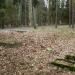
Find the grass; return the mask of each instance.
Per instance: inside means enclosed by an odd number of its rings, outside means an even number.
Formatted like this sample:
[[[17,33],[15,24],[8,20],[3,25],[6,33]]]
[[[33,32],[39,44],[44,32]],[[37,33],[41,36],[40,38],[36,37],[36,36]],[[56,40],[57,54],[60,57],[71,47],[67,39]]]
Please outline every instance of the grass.
[[[57,32],[55,31],[59,32],[71,30],[68,32],[72,31],[75,31],[75,29],[73,29],[67,26],[58,26],[58,28],[56,28],[53,26],[40,26],[38,27],[36,28],[38,29],[33,29],[33,28],[30,30],[37,31],[50,31],[54,32],[52,31]]]
[[[62,37],[66,36],[69,37],[75,37],[75,28],[73,29],[66,25],[67,26],[63,25],[65,26],[58,26],[58,28],[56,28],[53,26],[40,26],[36,28],[38,29],[35,29],[31,28],[30,30],[34,32],[52,32],[56,34],[58,34]]]

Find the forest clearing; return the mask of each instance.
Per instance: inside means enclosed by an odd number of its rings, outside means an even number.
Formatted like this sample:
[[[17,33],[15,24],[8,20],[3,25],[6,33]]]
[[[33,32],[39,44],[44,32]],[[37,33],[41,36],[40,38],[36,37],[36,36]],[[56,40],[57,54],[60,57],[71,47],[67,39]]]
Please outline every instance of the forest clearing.
[[[51,62],[52,62],[57,59],[62,59],[66,56],[64,55],[71,55],[75,54],[75,30],[73,30],[66,26],[62,26],[56,29],[54,28],[50,28],[46,26],[47,27],[42,27],[38,29],[34,30],[33,28],[31,31],[23,32],[25,31],[4,31],[0,32],[0,75],[75,75],[75,72],[69,71],[66,67],[66,69],[59,68],[51,64]]]

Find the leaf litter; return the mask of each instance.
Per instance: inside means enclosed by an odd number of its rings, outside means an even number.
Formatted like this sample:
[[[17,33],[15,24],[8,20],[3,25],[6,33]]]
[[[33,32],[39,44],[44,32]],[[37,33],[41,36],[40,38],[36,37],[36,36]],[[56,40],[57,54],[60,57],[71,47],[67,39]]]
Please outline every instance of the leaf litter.
[[[67,54],[72,54],[75,52],[75,39],[73,34],[73,37],[71,36],[68,37],[66,33],[66,35],[62,35],[58,33],[52,32],[25,32],[21,33],[17,32],[3,32],[1,33],[0,31],[0,43],[3,43],[3,45],[0,45],[0,75],[75,75],[75,73],[67,71],[61,70],[56,69],[58,68],[51,66],[53,65],[49,65],[49,63],[57,58],[65,58],[63,57]],[[16,44],[20,43],[22,45],[17,45],[17,46],[16,48],[13,44],[14,47],[10,47],[11,43],[12,44],[14,43],[18,43]],[[9,47],[8,45],[6,44],[9,44],[10,43]],[[6,47],[7,45],[8,47]]]

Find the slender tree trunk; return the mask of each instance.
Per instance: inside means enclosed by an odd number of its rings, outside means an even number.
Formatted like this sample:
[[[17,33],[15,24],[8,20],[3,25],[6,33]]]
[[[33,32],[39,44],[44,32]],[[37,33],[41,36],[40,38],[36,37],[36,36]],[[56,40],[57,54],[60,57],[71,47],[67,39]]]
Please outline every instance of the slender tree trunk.
[[[3,30],[4,28],[4,20],[3,19],[1,26]]]
[[[74,28],[74,1],[72,0],[72,28]]]
[[[21,25],[21,3],[18,3],[17,6],[17,11],[18,19],[18,23],[17,24]]]
[[[48,22],[47,20],[49,26],[50,24],[50,0],[47,1],[49,2],[48,5],[47,13],[48,12],[47,18]]]
[[[33,24],[33,9],[32,4],[32,0],[29,0],[29,26],[32,26]]]
[[[57,18],[58,14],[57,12],[58,12],[57,0],[56,1],[56,17],[55,28],[57,28],[57,19],[58,17]]]
[[[34,26],[33,24],[35,30],[37,27],[37,20],[36,9],[37,8],[33,7],[33,12],[34,22]]]
[[[27,0],[25,0],[25,25],[27,25]]]
[[[71,27],[71,0],[69,0],[69,27]]]
[[[48,23],[49,25],[53,24],[53,18],[54,20],[53,16],[53,12],[52,9],[53,5],[52,4],[52,0],[49,0],[48,12]]]
[[[22,25],[25,25],[25,0],[22,0],[22,9],[21,13],[22,11],[21,17],[21,21]]]

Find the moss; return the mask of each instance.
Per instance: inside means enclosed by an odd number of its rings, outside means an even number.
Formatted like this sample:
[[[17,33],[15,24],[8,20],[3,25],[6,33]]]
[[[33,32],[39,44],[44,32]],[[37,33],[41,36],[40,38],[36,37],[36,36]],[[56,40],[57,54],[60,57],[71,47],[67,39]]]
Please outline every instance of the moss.
[[[59,68],[66,69],[71,71],[75,71],[75,64],[72,63],[67,61],[68,60],[62,59],[57,59],[53,62],[51,62],[51,64]]]
[[[75,67],[73,66],[63,64],[56,62],[52,62],[51,64],[61,68],[64,69],[70,70],[71,71],[75,71]]]
[[[75,61],[75,56],[69,55],[67,55],[66,54],[65,59],[70,60],[71,60]]]
[[[71,64],[75,64],[75,61],[71,59],[55,59],[61,61],[62,61],[62,60]]]

